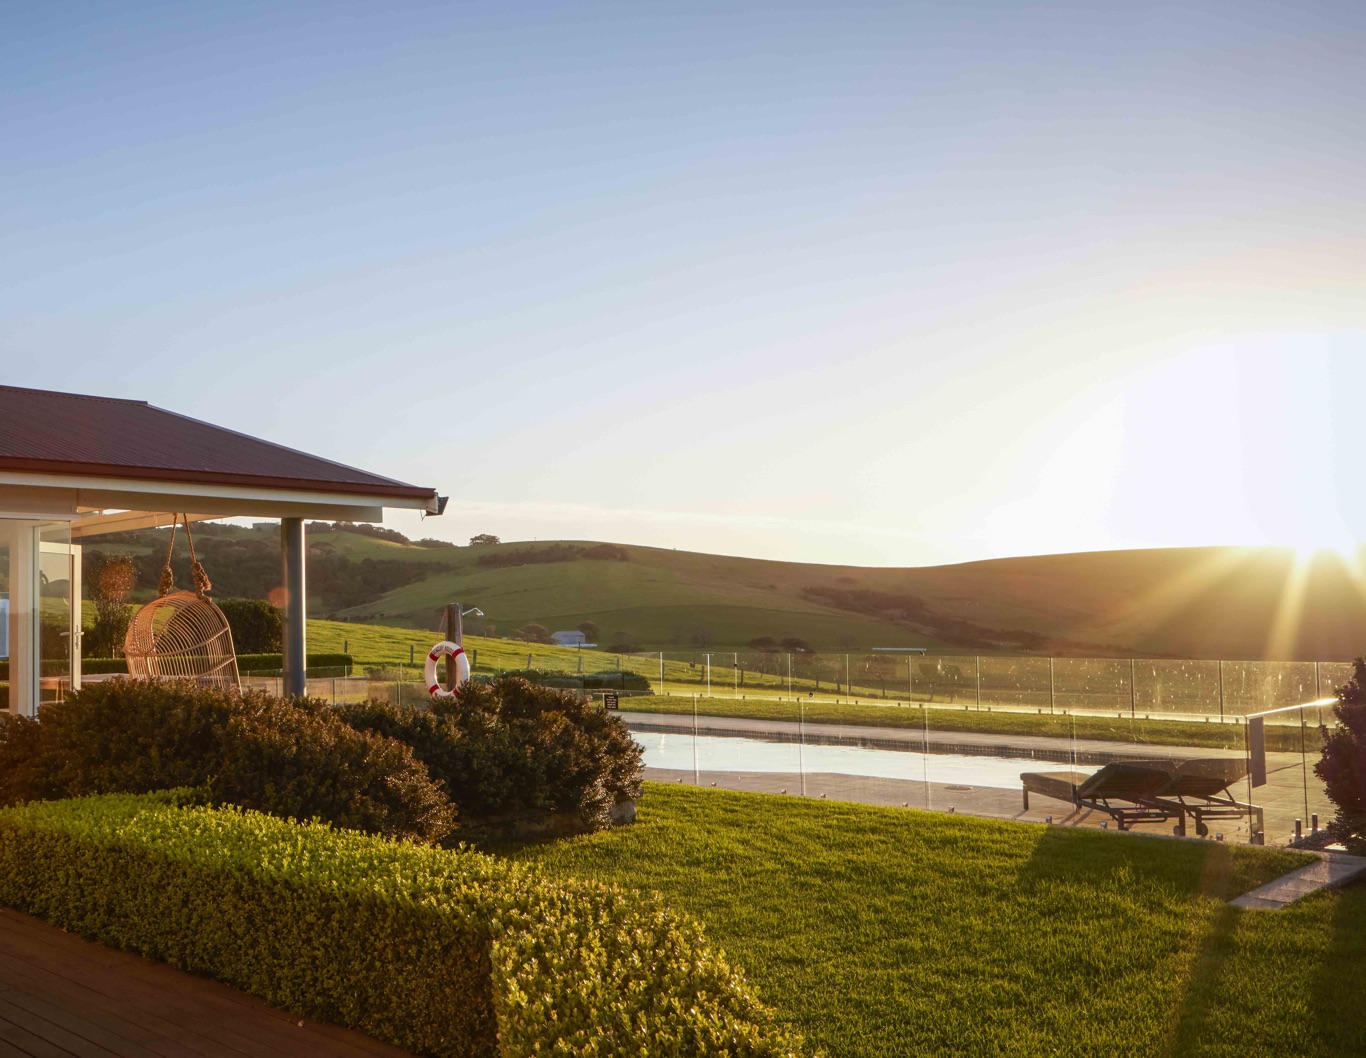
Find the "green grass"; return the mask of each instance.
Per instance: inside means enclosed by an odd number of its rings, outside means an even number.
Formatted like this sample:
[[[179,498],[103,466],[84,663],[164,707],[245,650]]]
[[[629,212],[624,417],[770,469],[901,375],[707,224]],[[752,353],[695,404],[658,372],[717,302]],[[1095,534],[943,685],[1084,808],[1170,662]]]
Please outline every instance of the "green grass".
[[[1359,992],[1366,969],[1366,888],[1319,894],[1278,913],[1237,911],[1223,902],[1305,861],[1291,852],[991,821],[928,813],[648,784],[637,825],[612,832],[503,851],[561,876],[595,879],[662,893],[670,903],[697,916],[731,957],[746,968],[763,996],[833,1058],[900,1058],[907,1055],[1196,1055],[1224,1058],[1340,1056],[1366,1053],[1366,1015]]]

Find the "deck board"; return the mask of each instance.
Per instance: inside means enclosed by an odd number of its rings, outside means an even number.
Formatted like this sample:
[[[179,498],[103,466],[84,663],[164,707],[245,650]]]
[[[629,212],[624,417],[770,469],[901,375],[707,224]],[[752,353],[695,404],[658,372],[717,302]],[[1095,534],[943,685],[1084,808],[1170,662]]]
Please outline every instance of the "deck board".
[[[106,948],[9,909],[0,909],[0,1058],[305,1058],[406,1058],[408,1053],[355,1032],[297,1017],[238,990],[128,953]]]

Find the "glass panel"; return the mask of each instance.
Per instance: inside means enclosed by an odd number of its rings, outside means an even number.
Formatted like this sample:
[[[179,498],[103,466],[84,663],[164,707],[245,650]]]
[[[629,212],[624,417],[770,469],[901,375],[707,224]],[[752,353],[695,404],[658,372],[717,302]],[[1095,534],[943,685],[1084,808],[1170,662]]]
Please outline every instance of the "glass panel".
[[[44,524],[37,529],[39,597],[39,652],[41,676],[39,686],[41,703],[61,701],[71,687],[76,655],[79,648],[79,622],[73,622],[73,586],[75,579],[69,522]]]

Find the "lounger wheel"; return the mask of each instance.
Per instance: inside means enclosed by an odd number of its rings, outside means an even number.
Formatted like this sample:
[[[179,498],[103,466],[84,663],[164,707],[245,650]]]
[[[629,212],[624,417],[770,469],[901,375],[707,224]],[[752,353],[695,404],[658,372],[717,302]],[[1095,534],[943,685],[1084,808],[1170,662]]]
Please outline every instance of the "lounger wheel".
[[[1209,826],[1202,821],[1196,823],[1196,831],[1198,836],[1205,837],[1209,835]]]

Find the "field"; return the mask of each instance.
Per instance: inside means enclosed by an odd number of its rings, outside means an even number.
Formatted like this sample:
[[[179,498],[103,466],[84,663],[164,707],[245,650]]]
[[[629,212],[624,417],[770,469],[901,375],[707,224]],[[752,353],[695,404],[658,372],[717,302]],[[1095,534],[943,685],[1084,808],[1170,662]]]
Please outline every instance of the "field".
[[[900,1058],[907,1055],[1199,1055],[1214,1058],[1325,1058],[1366,1053],[1366,1014],[1358,996],[1366,965],[1366,888],[1315,895],[1280,913],[1238,911],[1224,902],[1302,862],[1296,853],[972,819],[946,815],[649,784],[641,800],[639,823],[607,833],[504,851],[556,873],[661,892],[670,903],[695,915],[780,1012],[835,1058]]]
[[[502,633],[531,620],[558,630],[592,620],[605,641],[620,630],[648,649],[739,648],[756,636],[797,636],[826,652],[882,646],[921,646],[977,652],[1032,650],[1062,654],[1347,660],[1366,645],[1366,601],[1341,558],[1320,555],[1305,572],[1297,635],[1284,642],[1273,633],[1294,578],[1296,556],[1285,548],[1195,548],[1028,557],[921,568],[869,568],[789,563],[626,546],[628,562],[572,561],[497,568],[479,565],[480,557],[551,546],[545,543],[428,551],[421,558],[440,572],[334,616],[349,620],[431,626],[440,607],[455,598],[479,605]],[[353,553],[413,557],[415,549],[357,537]]]
[[[1195,548],[1021,557],[933,567],[871,568],[771,561],[614,544],[624,562],[574,557],[574,550],[604,547],[592,541],[549,541],[474,547],[426,548],[351,531],[309,533],[310,562],[351,562],[349,584],[369,583],[360,567],[389,568],[357,601],[310,604],[313,613],[350,622],[434,629],[442,606],[457,600],[483,609],[487,619],[470,618],[469,632],[507,634],[531,621],[559,631],[592,621],[603,644],[622,637],[648,650],[741,650],[755,637],[800,638],[824,655],[882,647],[925,646],[936,652],[968,654],[1019,653],[1082,657],[1170,656],[1187,658],[1349,660],[1366,646],[1366,596],[1342,558],[1322,555],[1301,570],[1293,551],[1273,548]],[[202,543],[215,557],[206,563],[223,585],[261,582],[276,566],[266,553],[279,546],[273,528],[218,527]],[[88,548],[147,557],[160,554],[165,533],[94,538]],[[148,598],[156,576],[148,574],[136,597]],[[1299,613],[1289,633],[1280,615]],[[411,570],[399,584],[395,567]]]

